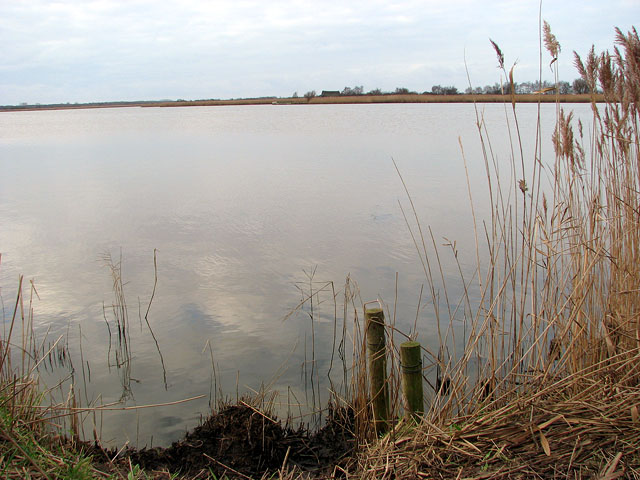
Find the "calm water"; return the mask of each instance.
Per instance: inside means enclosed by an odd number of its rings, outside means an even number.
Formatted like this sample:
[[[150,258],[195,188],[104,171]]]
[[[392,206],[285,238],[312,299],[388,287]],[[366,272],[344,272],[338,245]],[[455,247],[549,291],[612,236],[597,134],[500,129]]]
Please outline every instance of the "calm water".
[[[473,105],[421,105],[259,106],[109,109],[0,113],[0,282],[5,326],[10,320],[20,273],[35,284],[40,297],[33,303],[37,338],[65,336],[74,359],[75,381],[83,402],[109,403],[122,397],[121,372],[109,364],[109,335],[102,306],[113,304],[112,280],[103,256],[121,257],[130,324],[132,393],[127,406],[176,401],[204,393],[203,399],[170,407],[104,414],[99,427],[106,443],[168,444],[207,413],[211,384],[212,358],[218,368],[215,383],[230,398],[272,381],[283,402],[309,399],[301,366],[312,350],[308,308],[284,320],[310,289],[334,281],[340,322],[343,306],[341,291],[348,274],[360,287],[358,302],[383,299],[393,310],[397,292],[397,326],[408,334],[417,316],[421,342],[434,345],[435,320],[426,295],[418,299],[425,277],[398,202],[409,212],[409,204],[391,159],[395,159],[410,191],[424,229],[430,225],[437,245],[456,240],[463,269],[471,273],[474,263],[472,225],[460,139],[467,161],[478,216],[486,215],[485,176]],[[314,306],[318,380],[323,392],[333,339],[334,304],[331,293],[323,293]],[[510,156],[503,105],[481,106],[498,161],[507,163]],[[525,149],[532,158],[537,106],[519,106]],[[167,389],[157,348],[143,319],[154,284],[153,250],[157,248],[158,284],[148,318],[158,341],[166,367]],[[550,143],[555,106],[542,106],[543,157],[552,162]],[[462,290],[452,265],[444,271],[453,298]],[[443,247],[443,263],[451,265],[451,251]],[[570,106],[588,116],[588,106]],[[55,383],[56,376],[44,373],[44,381]],[[114,320],[107,309],[106,320],[114,329]]]

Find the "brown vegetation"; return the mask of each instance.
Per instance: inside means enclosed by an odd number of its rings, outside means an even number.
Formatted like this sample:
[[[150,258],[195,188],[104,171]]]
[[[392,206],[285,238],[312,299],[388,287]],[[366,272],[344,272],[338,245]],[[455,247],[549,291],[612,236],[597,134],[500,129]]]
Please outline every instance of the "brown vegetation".
[[[195,100],[191,101],[181,100],[174,101],[122,102],[95,104],[71,104],[6,107],[0,107],[0,111],[27,111],[105,108],[140,107],[169,107],[204,106],[261,105],[303,105],[326,104],[362,104],[385,103],[505,103],[514,100],[518,103],[587,103],[592,101],[601,102],[605,100],[602,94],[569,94],[559,95],[525,94],[512,95],[480,94],[436,95],[432,94],[389,94],[371,95],[366,94],[350,96],[327,96],[279,98],[273,97],[215,100]]]
[[[273,98],[218,100],[210,100],[175,102],[154,103],[147,106],[160,106],[164,107],[177,106],[213,106],[236,105],[259,105],[264,104],[287,105],[342,104],[402,103],[507,103],[512,101],[512,95],[473,94],[445,95],[421,94],[382,94],[380,95],[328,96],[280,98]],[[536,103],[540,102],[553,103],[557,102],[570,103],[587,103],[593,100],[602,101],[603,97],[599,95],[594,96],[587,94],[573,95],[575,94],[559,95],[522,94],[524,95],[515,95],[515,101],[519,103]]]
[[[640,267],[640,108],[640,41],[635,30],[625,35],[618,30],[615,55],[590,53],[584,62],[576,55],[576,67],[594,92],[600,86],[608,103],[600,108],[593,102],[593,124],[587,128],[558,106],[554,136],[555,161],[547,166],[537,150],[525,153],[519,143],[517,107],[514,103],[509,128],[514,140],[511,172],[505,176],[494,158],[479,115],[478,126],[485,153],[489,191],[493,206],[492,217],[476,235],[487,241],[488,264],[479,256],[478,283],[483,300],[466,327],[470,332],[462,357],[448,360],[432,354],[451,380],[451,394],[437,396],[419,427],[398,432],[372,444],[359,456],[356,470],[360,478],[640,478]],[[478,382],[469,384],[468,361],[478,359]]]

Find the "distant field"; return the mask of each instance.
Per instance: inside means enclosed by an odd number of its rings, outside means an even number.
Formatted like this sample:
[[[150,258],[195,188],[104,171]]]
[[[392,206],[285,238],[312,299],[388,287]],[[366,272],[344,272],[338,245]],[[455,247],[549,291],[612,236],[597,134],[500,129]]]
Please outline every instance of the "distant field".
[[[318,96],[308,99],[304,97],[286,98],[268,97],[240,99],[218,100],[125,102],[74,104],[0,106],[0,111],[22,111],[76,109],[91,108],[142,107],[211,106],[238,105],[256,105],[269,104],[282,105],[315,104],[355,104],[388,103],[498,103],[512,102],[512,95],[468,95],[464,94],[456,95],[408,94],[388,94],[386,95],[330,96],[324,97]],[[543,102],[548,103],[558,101],[564,103],[587,103],[593,101],[590,94],[545,95],[527,94],[525,95],[515,95],[513,99],[518,103],[532,103]],[[603,102],[605,97],[596,94],[593,98],[596,102]]]
[[[441,95],[419,94],[390,94],[386,95],[331,96],[324,97],[318,96],[308,99],[303,97],[289,98],[269,98],[226,100],[212,100],[154,103],[148,104],[148,106],[197,106],[220,105],[242,105],[265,104],[287,105],[292,104],[356,104],[379,103],[469,103],[473,102],[482,103],[492,103],[511,102],[513,98],[509,95]],[[591,102],[592,98],[590,94],[576,95],[546,95],[528,94],[526,95],[515,95],[515,101],[519,103],[553,102],[557,100],[564,103],[586,103]],[[596,95],[595,99],[598,103],[604,100],[601,95]]]
[[[451,95],[409,94],[401,95],[389,94],[391,95],[381,95],[375,96],[369,95],[342,97],[315,97],[308,103],[468,103],[473,102],[484,103],[511,102],[512,98],[510,95],[464,95],[466,94]],[[590,102],[592,97],[588,94],[582,95],[543,95],[530,94],[526,95],[514,95],[515,100],[520,103],[551,102],[555,101],[577,103]]]

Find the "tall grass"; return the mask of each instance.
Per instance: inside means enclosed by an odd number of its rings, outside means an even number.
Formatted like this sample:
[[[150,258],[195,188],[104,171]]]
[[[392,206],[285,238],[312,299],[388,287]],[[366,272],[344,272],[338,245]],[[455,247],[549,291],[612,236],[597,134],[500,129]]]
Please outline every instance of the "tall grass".
[[[640,420],[638,409],[640,402],[640,142],[640,42],[636,29],[625,34],[617,29],[615,53],[590,51],[585,60],[575,54],[576,67],[592,90],[592,120],[588,128],[557,104],[553,141],[555,159],[541,158],[543,140],[538,129],[533,151],[525,151],[520,136],[517,101],[505,105],[507,132],[512,144],[510,172],[501,171],[479,109],[477,125],[484,156],[491,212],[490,219],[474,219],[478,249],[475,287],[465,278],[463,299],[447,299],[447,305],[462,306],[466,314],[463,353],[447,356],[451,330],[441,335],[441,350],[424,354],[448,382],[448,392],[436,387],[422,425],[408,433],[400,428],[372,446],[360,459],[358,470],[361,478],[405,477],[424,472],[445,478],[484,475],[488,478],[563,477],[640,478]],[[437,276],[440,256],[430,231],[424,235],[419,223],[413,233],[431,290]],[[545,22],[543,40],[554,66],[561,47]],[[513,81],[512,71],[507,72],[501,50],[494,44],[506,81]],[[439,322],[454,319],[447,309],[434,312]],[[469,290],[476,287],[480,300],[473,310]],[[607,103],[595,103],[600,90]],[[397,382],[395,369],[390,382]]]
[[[53,342],[37,344],[33,328],[33,316],[32,301],[37,292],[32,282],[26,301],[21,276],[10,322],[5,327],[0,343],[0,477],[9,479],[40,478],[50,479],[59,478],[96,478],[102,474],[93,468],[90,457],[83,454],[76,443],[79,437],[78,416],[68,413],[70,408],[76,407],[76,396],[72,387],[64,403],[55,402],[52,390],[43,389],[39,381],[39,369],[62,367],[73,370],[68,352],[62,336]]]

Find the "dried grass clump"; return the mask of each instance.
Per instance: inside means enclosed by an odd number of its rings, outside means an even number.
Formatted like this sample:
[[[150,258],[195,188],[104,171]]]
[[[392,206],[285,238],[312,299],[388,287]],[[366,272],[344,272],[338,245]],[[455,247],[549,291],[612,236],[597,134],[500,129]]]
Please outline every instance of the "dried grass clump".
[[[425,421],[418,429],[394,439],[390,436],[367,451],[360,457],[361,478],[592,478],[595,474],[600,478],[640,478],[640,422],[638,414],[640,395],[637,379],[640,372],[639,356],[631,357],[625,356],[609,359],[578,374],[551,381],[539,377],[531,380],[531,384],[539,384],[539,390],[519,394],[515,392],[506,395],[505,402],[495,402],[472,414],[455,417],[445,424],[437,425]]]

